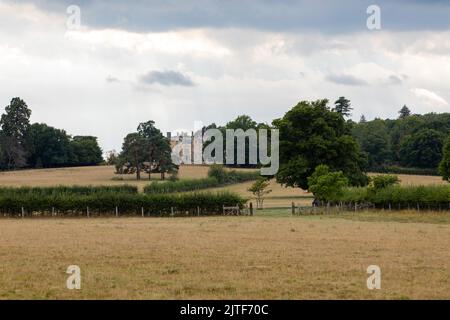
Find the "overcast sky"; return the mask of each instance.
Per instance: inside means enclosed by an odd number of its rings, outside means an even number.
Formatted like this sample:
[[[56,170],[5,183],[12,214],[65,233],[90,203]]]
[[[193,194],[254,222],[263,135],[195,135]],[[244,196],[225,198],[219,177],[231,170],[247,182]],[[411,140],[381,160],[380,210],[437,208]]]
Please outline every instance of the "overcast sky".
[[[405,103],[416,113],[450,112],[450,1],[363,1],[297,1],[241,0],[181,1],[57,0],[18,1],[0,0],[0,107],[6,106],[12,98],[18,96],[24,99],[32,110],[32,121],[46,123],[75,135],[96,135],[103,150],[120,149],[124,135],[135,130],[139,122],[153,119],[162,131],[190,130],[196,122],[223,124],[241,114],[248,114],[259,122],[269,122],[281,116],[299,101],[326,98],[335,101],[340,95],[349,98],[355,108],[353,117],[356,121],[363,113],[368,120],[375,117],[394,118]],[[366,25],[367,7],[376,3],[381,9],[381,30],[369,30]],[[77,30],[67,29],[67,6],[78,5],[81,10],[81,25]]]

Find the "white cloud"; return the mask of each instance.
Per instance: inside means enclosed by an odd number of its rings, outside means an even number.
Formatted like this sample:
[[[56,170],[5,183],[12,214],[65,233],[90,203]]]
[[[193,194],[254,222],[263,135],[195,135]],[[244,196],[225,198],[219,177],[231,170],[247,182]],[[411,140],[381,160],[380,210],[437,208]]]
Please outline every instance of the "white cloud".
[[[414,88],[410,90],[414,95],[423,101],[427,104],[432,107],[437,107],[448,106],[449,104],[446,100],[434,92],[431,91],[426,89],[420,88]]]

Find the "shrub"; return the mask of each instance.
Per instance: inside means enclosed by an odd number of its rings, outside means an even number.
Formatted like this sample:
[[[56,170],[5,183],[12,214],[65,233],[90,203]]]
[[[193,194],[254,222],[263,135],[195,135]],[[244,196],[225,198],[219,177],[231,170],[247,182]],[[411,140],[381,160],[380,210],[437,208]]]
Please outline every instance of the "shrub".
[[[342,189],[348,185],[349,181],[344,175],[342,171],[335,172],[331,172],[327,165],[320,165],[315,168],[314,172],[308,179],[309,191],[313,193],[318,200],[327,201],[331,199],[339,197],[342,193]]]
[[[393,175],[379,175],[377,176],[371,177],[371,180],[370,187],[376,190],[382,189],[393,185],[399,184],[399,180],[397,176]]]
[[[270,189],[266,189],[269,187],[270,183],[269,179],[263,178],[261,177],[253,183],[251,187],[247,189],[256,197],[257,209],[263,209],[263,204],[265,195],[273,191]]]
[[[214,164],[210,166],[208,172],[208,177],[213,178],[214,178],[220,183],[224,183],[226,179],[226,172],[223,166],[224,165]]]
[[[178,171],[176,171],[171,174],[170,175],[168,179],[168,181],[173,182],[178,181],[179,179],[178,175]]]

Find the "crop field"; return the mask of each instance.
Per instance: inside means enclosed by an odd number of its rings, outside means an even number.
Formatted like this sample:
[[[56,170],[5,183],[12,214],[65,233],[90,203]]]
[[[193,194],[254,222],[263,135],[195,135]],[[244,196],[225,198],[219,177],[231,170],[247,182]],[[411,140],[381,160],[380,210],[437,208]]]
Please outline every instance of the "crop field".
[[[0,298],[85,299],[89,298],[110,299],[290,299],[374,299],[450,299],[450,219],[446,213],[365,213],[322,216],[307,216],[291,217],[288,210],[261,210],[253,217],[138,218],[44,219],[1,219],[0,264]],[[368,290],[366,286],[368,265],[379,265],[382,272],[381,290]],[[66,285],[68,265],[78,265],[81,270],[81,290],[67,290]]]

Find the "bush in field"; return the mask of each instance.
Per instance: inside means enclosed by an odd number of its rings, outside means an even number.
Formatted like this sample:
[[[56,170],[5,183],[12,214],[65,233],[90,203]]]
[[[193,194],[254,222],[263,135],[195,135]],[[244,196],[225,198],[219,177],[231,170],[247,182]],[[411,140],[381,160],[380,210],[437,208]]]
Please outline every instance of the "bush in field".
[[[370,183],[370,187],[373,189],[377,190],[385,188],[394,185],[399,184],[400,181],[396,175],[379,175],[370,178],[371,182]]]
[[[226,172],[223,166],[224,165],[214,164],[210,166],[208,170],[208,177],[213,178],[214,178],[220,183],[224,183],[226,179]]]
[[[211,165],[208,171],[208,177],[214,178],[221,184],[238,183],[257,179],[261,176],[258,171],[247,171],[225,170],[223,165],[215,164]]]
[[[309,191],[313,193],[316,199],[323,201],[328,201],[328,199],[333,199],[339,197],[342,193],[342,189],[348,185],[349,181],[344,175],[342,171],[335,172],[331,172],[327,165],[319,165],[308,179]]]
[[[150,195],[142,194],[112,193],[102,193],[86,195],[68,194],[55,194],[39,195],[30,193],[20,195],[18,194],[0,195],[0,213],[19,214],[23,208],[28,213],[35,212],[48,213],[53,211],[53,209],[61,215],[86,215],[87,207],[92,214],[102,215],[115,212],[116,206],[121,214],[141,214],[143,209],[147,215],[168,215],[172,213],[193,214],[213,215],[222,213],[222,206],[233,206],[238,205],[242,207],[247,200],[235,194],[229,193],[220,193],[216,194],[206,193],[184,194],[173,195],[167,194],[154,194]]]
[[[170,182],[174,182],[179,180],[178,171],[176,171],[171,174],[170,175],[168,179]]]

